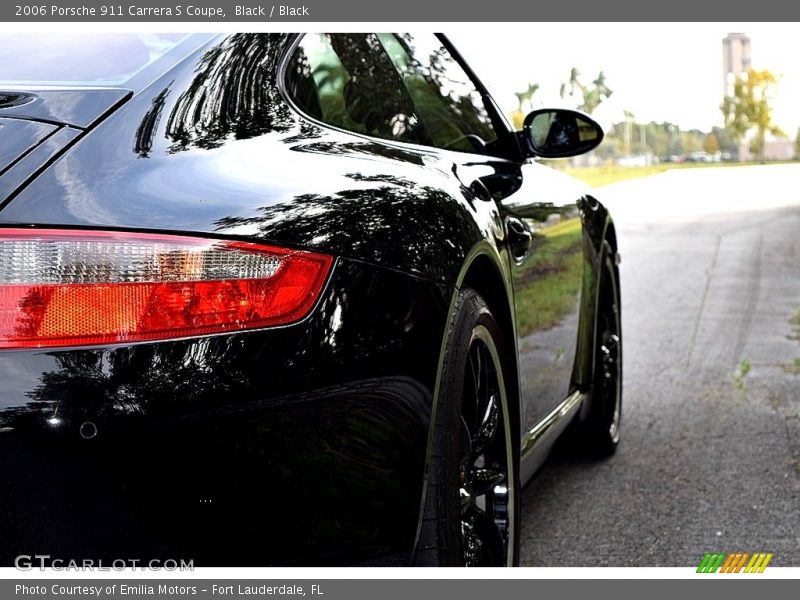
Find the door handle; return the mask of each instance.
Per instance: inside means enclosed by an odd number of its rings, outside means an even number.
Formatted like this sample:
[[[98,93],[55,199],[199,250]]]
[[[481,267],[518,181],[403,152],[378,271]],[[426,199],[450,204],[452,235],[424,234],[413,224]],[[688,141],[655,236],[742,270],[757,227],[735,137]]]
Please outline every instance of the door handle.
[[[476,179],[470,184],[469,189],[472,194],[477,198],[484,201],[492,201],[492,196],[485,183],[480,179]]]
[[[516,217],[507,217],[506,220],[508,243],[510,251],[515,260],[520,261],[524,260],[528,253],[532,244],[533,235],[525,223]]]
[[[492,169],[486,165],[478,164],[453,164],[452,171],[458,181],[469,193],[470,197],[485,201],[492,201],[492,195],[486,184],[483,180],[483,176]]]

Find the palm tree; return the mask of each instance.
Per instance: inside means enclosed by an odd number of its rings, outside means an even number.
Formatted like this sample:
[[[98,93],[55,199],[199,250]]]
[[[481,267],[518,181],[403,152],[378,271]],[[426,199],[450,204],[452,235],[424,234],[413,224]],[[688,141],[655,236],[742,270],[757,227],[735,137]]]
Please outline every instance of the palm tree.
[[[623,110],[624,115],[625,119],[625,139],[624,152],[626,156],[630,155],[631,143],[631,124],[635,122],[635,117],[633,113],[627,110]]]
[[[575,66],[571,70],[569,80],[561,83],[560,95],[563,99],[567,94],[571,97],[580,91],[582,101],[577,108],[590,115],[603,101],[611,96],[613,92],[605,82],[605,76],[603,71],[600,71],[598,75],[592,82],[590,87],[580,81],[580,72]]]
[[[527,102],[527,110],[532,110],[533,106],[532,98],[541,86],[537,83],[529,83],[527,90],[520,92],[514,92],[518,99],[518,109],[511,113],[511,117],[514,124],[517,129],[521,129],[526,112],[525,105]]]

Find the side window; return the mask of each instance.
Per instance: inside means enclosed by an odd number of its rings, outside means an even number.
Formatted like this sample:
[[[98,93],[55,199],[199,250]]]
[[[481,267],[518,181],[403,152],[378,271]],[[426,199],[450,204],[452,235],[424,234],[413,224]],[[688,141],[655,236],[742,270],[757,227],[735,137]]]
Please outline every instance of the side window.
[[[402,81],[375,35],[355,34],[306,34],[300,41],[288,66],[286,76],[286,88],[295,103],[307,114],[323,122],[346,130],[382,138],[431,146],[431,141],[414,109],[414,105]]]
[[[408,34],[378,34],[378,38],[400,74],[424,124],[435,146],[446,149],[473,152],[480,151],[481,143],[488,144],[496,140],[496,134],[481,97],[468,76],[437,38],[431,34],[415,36]]]

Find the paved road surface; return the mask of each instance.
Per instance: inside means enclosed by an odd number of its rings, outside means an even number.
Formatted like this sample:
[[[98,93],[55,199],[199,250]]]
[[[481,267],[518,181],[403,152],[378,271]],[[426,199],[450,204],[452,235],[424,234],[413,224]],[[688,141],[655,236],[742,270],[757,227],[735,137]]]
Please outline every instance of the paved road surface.
[[[600,189],[597,194],[611,209],[618,225],[621,251],[625,374],[623,440],[614,458],[595,463],[558,449],[523,493],[522,564],[556,566],[696,566],[706,551],[774,552],[772,565],[800,566],[800,375],[790,371],[800,370],[800,323],[789,322],[800,306],[800,165],[774,165],[673,171]]]

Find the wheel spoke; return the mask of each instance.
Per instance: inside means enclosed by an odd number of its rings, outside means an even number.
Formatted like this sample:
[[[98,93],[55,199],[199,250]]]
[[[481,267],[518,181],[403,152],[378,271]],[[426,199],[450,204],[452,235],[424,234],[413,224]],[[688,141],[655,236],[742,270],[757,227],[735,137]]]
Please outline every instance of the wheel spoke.
[[[619,431],[621,418],[622,352],[622,345],[618,301],[614,284],[614,272],[610,270],[603,295],[602,334],[599,338],[599,351],[595,368],[600,377],[599,384],[599,397],[603,403],[601,414],[603,419],[602,424],[605,428],[611,444],[616,444],[619,438]]]
[[[462,520],[461,526],[462,532],[464,562],[467,567],[481,566],[482,562],[481,560],[482,550],[482,542],[476,533],[472,519]]]
[[[601,347],[603,366],[603,374],[606,379],[610,379],[616,375],[616,368],[615,364],[617,360],[619,341],[619,336],[607,330],[603,335]]]
[[[618,346],[620,341],[618,336],[611,331],[606,331],[603,337],[603,347],[604,351],[612,352],[616,352]]]
[[[472,438],[469,428],[463,417],[460,419],[461,425],[461,430],[459,433],[459,464],[463,466],[468,464],[474,454]]]
[[[485,349],[483,345],[477,347],[478,364],[479,368],[478,374],[479,376],[479,391],[478,398],[479,402],[486,396],[488,385],[488,379],[489,375],[488,362],[486,356],[484,355]]]
[[[472,496],[482,496],[493,490],[495,486],[505,478],[505,473],[496,469],[482,468],[475,467],[469,472],[468,483]]]
[[[496,394],[492,394],[489,398],[483,415],[472,441],[473,451],[473,455],[479,455],[484,453],[494,439],[498,426],[500,413]]]
[[[481,364],[480,353],[474,348],[470,353],[469,358],[469,363],[471,368],[473,384],[474,398],[477,405],[477,403],[480,396],[480,390]]]
[[[464,563],[469,566],[502,564],[506,561],[505,550],[508,533],[508,474],[504,436],[499,436],[502,420],[501,396],[494,357],[484,343],[478,339],[469,350],[465,379],[460,432],[460,495],[462,541]]]
[[[503,564],[503,539],[493,519],[484,511],[473,505],[462,520],[462,537],[464,545],[464,560],[466,566],[494,566]]]

